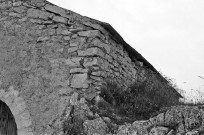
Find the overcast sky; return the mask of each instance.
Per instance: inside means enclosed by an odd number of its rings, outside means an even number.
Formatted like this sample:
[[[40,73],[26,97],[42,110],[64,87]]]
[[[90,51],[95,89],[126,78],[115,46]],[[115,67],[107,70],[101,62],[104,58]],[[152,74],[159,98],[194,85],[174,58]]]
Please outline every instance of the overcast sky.
[[[188,94],[191,94],[191,89],[197,89],[202,87],[204,92],[204,79],[199,78],[198,75],[204,77],[204,0],[49,0],[50,2],[83,15],[102,21],[106,22],[112,25],[124,39],[129,44],[145,57],[157,70],[162,72],[165,75],[175,79],[175,81],[179,88],[186,90]]]

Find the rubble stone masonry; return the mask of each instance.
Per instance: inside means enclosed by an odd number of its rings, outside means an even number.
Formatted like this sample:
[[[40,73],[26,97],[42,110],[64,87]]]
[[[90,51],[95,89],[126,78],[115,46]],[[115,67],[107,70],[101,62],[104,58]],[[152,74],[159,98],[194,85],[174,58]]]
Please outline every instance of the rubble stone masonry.
[[[41,135],[62,134],[62,120],[70,114],[70,107],[74,100],[83,99],[91,99],[95,97],[100,90],[100,87],[103,83],[105,79],[110,79],[118,83],[119,86],[126,88],[135,82],[145,80],[145,75],[149,72],[154,72],[156,81],[161,81],[161,75],[138,53],[130,53],[130,49],[135,50],[127,46],[115,38],[113,33],[109,32],[114,29],[108,29],[109,25],[87,17],[82,16],[69,10],[61,8],[43,0],[0,0],[0,90],[0,99],[9,106],[16,120],[18,131],[18,135]]]

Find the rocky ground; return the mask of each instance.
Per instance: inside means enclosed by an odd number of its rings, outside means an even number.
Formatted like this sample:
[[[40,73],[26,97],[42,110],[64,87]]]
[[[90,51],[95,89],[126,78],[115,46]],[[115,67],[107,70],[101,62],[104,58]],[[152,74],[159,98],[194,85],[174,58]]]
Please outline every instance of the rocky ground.
[[[106,117],[99,114],[93,119],[91,120],[87,120],[83,123],[83,127],[85,131],[86,134],[91,135],[204,135],[204,106],[192,106],[178,105],[180,106],[175,106],[168,108],[167,108],[162,111],[155,116],[147,120],[136,121],[132,123],[124,123],[121,125],[114,123],[110,117],[106,116]]]

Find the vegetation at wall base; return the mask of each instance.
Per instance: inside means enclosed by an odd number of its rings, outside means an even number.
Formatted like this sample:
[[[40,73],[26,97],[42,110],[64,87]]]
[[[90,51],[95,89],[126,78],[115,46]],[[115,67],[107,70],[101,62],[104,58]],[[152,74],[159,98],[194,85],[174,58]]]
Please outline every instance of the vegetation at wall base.
[[[162,108],[165,107],[176,105],[178,104],[178,99],[175,98],[175,93],[171,91],[171,86],[161,87],[164,86],[161,82],[155,82],[149,83],[149,79],[151,78],[146,78],[148,79],[142,82],[137,82],[135,83],[127,89],[125,90],[121,89],[116,83],[109,81],[106,82],[106,87],[102,87],[100,96],[114,108],[116,114],[122,117],[126,117],[126,119],[122,119],[123,122],[132,122],[138,120],[143,120],[148,119]],[[109,110],[109,112],[113,112],[112,110]]]
[[[63,123],[62,127],[63,129],[64,135],[86,135],[84,132],[83,126],[83,122],[84,122],[80,117],[80,116],[75,115],[74,112],[74,106],[72,106],[72,111],[70,113],[70,117],[66,119],[65,120]]]

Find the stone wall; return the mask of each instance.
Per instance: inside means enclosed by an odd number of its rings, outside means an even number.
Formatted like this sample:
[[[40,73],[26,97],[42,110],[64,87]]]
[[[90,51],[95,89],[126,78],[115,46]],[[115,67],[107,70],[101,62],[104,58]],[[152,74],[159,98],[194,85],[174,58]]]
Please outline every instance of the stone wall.
[[[85,17],[68,10],[63,9],[43,0],[0,0],[0,69],[1,93],[9,92],[11,88],[15,90],[13,100],[21,106],[19,110],[7,101],[6,94],[1,94],[1,100],[6,102],[12,111],[16,120],[19,135],[30,134],[42,135],[59,134],[62,132],[62,123],[65,117],[69,117],[70,108],[75,100],[82,99],[92,99],[97,95],[105,79],[111,79],[118,83],[122,87],[126,88],[136,81],[141,81],[145,80],[146,74],[154,68],[149,69],[144,66],[147,61],[139,55],[135,55],[130,53],[126,45],[117,40],[103,25],[109,25],[104,23]],[[26,113],[25,116],[19,117],[17,112],[22,111]],[[155,76],[157,81],[160,81],[161,76]]]

